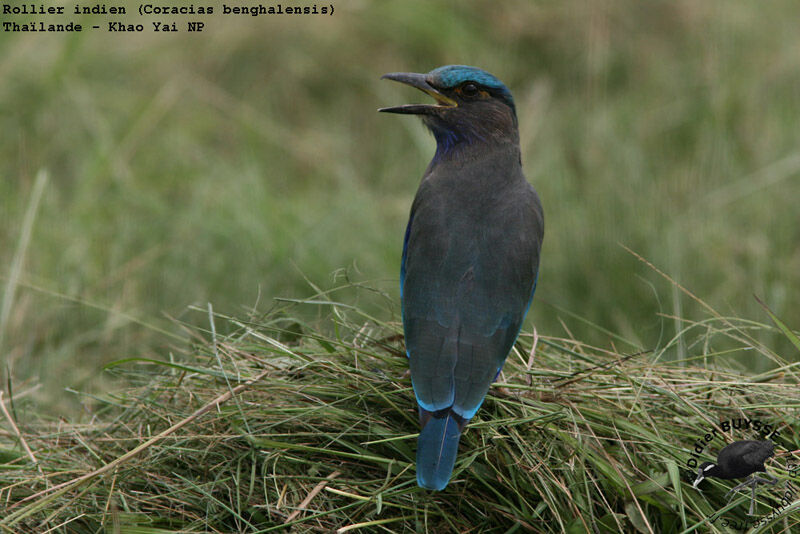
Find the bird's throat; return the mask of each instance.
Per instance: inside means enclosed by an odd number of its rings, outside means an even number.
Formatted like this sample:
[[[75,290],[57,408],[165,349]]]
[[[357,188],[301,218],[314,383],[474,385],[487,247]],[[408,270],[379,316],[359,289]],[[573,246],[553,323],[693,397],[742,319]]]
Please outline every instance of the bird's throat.
[[[457,125],[443,124],[434,118],[427,118],[422,119],[435,138],[437,147],[433,160],[435,162],[468,154],[472,157],[499,149],[515,146],[519,150],[519,140],[517,131],[503,133],[485,125],[475,124]]]

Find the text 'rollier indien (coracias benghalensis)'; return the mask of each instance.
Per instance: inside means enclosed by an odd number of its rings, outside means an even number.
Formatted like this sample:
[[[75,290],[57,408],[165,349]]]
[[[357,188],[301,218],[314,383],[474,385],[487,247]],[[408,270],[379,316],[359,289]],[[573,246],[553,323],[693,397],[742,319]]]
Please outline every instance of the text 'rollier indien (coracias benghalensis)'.
[[[535,292],[544,227],[543,212],[538,195],[522,174],[517,117],[514,102],[509,90],[496,77],[476,67],[449,65],[424,73],[389,73],[382,77],[416,87],[434,98],[437,104],[413,104],[380,109],[384,112],[419,115],[436,138],[437,150],[423,177],[411,209],[404,242],[400,280],[405,341],[421,423],[417,452],[417,481],[421,487],[442,491],[451,478],[461,434],[467,422],[475,415],[514,344]]]

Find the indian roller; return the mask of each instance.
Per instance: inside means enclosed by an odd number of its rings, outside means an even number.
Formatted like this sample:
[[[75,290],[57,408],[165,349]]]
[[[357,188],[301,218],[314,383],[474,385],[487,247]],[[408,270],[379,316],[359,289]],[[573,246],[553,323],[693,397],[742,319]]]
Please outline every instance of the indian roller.
[[[423,176],[411,208],[403,246],[400,280],[403,325],[413,387],[418,406],[421,429],[417,447],[417,484],[426,489],[443,490],[452,476],[460,436],[469,420],[475,415],[516,340],[534,295],[544,228],[543,211],[538,195],[523,175],[515,104],[510,92],[498,78],[479,68],[450,64],[426,73],[389,73],[381,77],[410,85],[435,98],[436,104],[413,104],[384,108],[378,111],[418,115],[436,139],[436,152]]]

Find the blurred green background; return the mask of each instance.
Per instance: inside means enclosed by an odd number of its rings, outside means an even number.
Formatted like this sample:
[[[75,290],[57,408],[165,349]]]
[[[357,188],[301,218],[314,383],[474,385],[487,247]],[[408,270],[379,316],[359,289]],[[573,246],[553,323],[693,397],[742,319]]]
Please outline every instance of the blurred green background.
[[[17,394],[38,395],[44,407],[62,410],[80,398],[64,392],[65,387],[91,390],[108,386],[97,380],[103,363],[131,356],[166,357],[175,340],[158,330],[184,335],[172,317],[205,327],[207,316],[187,309],[192,304],[236,315],[271,307],[273,297],[304,297],[314,293],[307,280],[327,289],[351,279],[384,290],[394,304],[368,291],[332,296],[358,302],[386,318],[399,316],[397,277],[405,221],[415,189],[434,149],[434,142],[417,119],[376,114],[377,107],[423,100],[423,94],[378,79],[388,71],[426,71],[443,64],[462,63],[483,67],[507,82],[517,100],[526,175],[540,193],[546,211],[546,235],[538,293],[529,320],[542,335],[570,337],[624,351],[663,345],[676,334],[681,318],[703,319],[707,312],[620,246],[641,254],[723,314],[768,322],[753,295],[758,295],[791,326],[800,326],[800,31],[800,4],[790,1],[564,2],[341,2],[332,17],[212,17],[203,34],[109,34],[100,32],[66,35],[0,33],[0,273],[3,292],[2,357]],[[21,235],[38,172],[49,173],[29,239]],[[790,347],[780,334],[761,329],[762,341],[791,359]],[[754,371],[765,364],[742,357]],[[631,341],[621,345],[605,329]],[[694,337],[683,344],[691,355]]]

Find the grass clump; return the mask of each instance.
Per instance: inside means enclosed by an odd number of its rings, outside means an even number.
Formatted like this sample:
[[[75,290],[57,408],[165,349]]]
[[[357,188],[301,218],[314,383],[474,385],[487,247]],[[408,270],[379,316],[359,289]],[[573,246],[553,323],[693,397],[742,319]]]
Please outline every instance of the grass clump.
[[[434,493],[416,487],[414,465],[417,416],[398,323],[375,320],[359,309],[319,296],[302,305],[330,309],[327,325],[304,323],[293,318],[294,304],[281,305],[262,317],[224,317],[207,310],[211,329],[194,332],[195,344],[164,362],[136,359],[118,363],[109,370],[123,375],[132,387],[97,400],[92,420],[81,424],[32,420],[16,405],[19,437],[9,430],[0,436],[2,450],[0,527],[6,532],[270,532],[609,532],[725,532],[722,522],[747,521],[744,493],[726,505],[727,484],[710,478],[701,493],[690,487],[694,474],[687,466],[695,440],[714,427],[727,442],[757,437],[754,431],[723,432],[719,421],[743,418],[767,422],[780,431],[773,439],[778,453],[768,468],[786,484],[798,485],[787,467],[800,447],[796,424],[800,398],[797,367],[754,341],[767,325],[717,316],[686,324],[682,336],[686,359],[666,358],[679,347],[675,339],[656,349],[623,354],[570,339],[523,333],[484,405],[463,436],[453,480],[445,491]],[[757,511],[765,529],[787,530],[800,523],[791,506],[779,511],[779,492],[761,491]],[[741,351],[770,361],[772,370],[752,377],[736,367]],[[713,443],[700,460],[713,459],[721,442]],[[229,334],[216,333],[225,321]],[[714,351],[719,342],[730,349]]]

